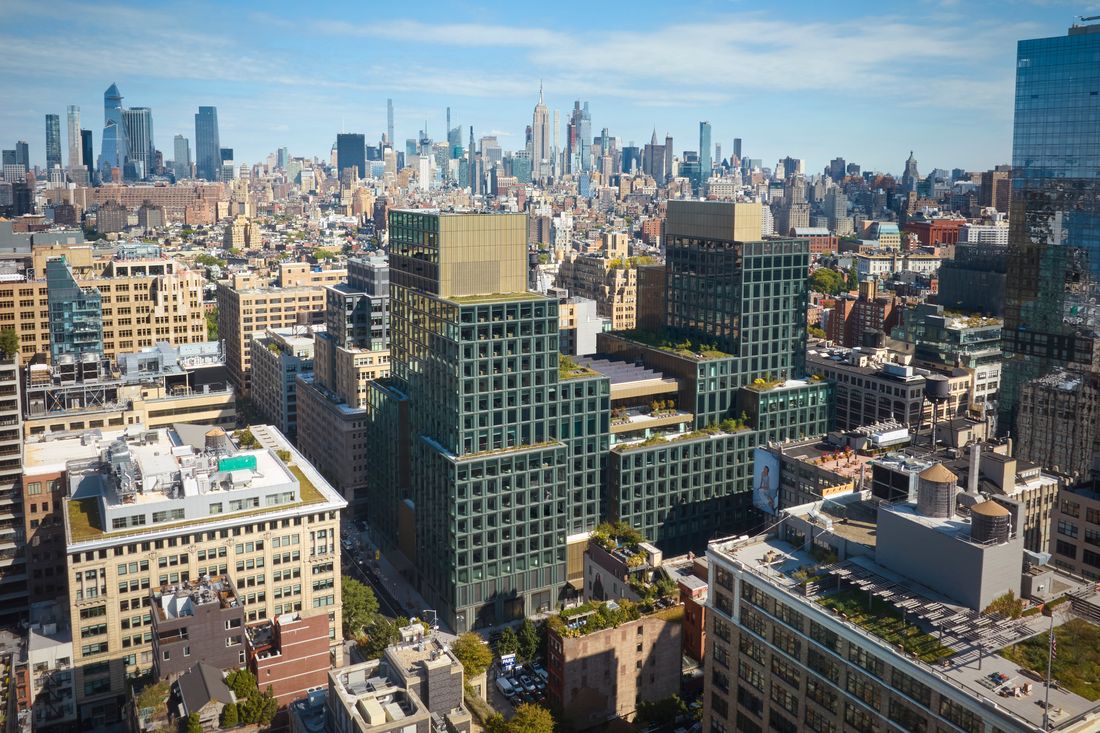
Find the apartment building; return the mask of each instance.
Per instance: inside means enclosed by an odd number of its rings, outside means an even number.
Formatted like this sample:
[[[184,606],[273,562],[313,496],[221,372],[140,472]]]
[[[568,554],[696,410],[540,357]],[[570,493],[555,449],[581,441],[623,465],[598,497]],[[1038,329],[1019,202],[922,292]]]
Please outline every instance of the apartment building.
[[[25,528],[22,475],[23,453],[20,399],[20,354],[0,354],[0,619],[11,623],[25,620],[29,576],[23,547],[33,540]]]
[[[283,328],[270,328],[262,335],[253,335],[252,358],[252,404],[266,422],[273,425],[293,442],[297,438],[297,375],[313,372],[315,332],[324,331],[324,326],[306,327],[291,326]]]
[[[263,334],[270,328],[317,325],[323,322],[325,295],[321,286],[284,287],[255,286],[235,287],[234,281],[220,281],[217,286],[216,298],[218,309],[219,334],[225,340],[226,360],[232,384],[242,396],[251,397],[252,362],[251,351],[254,336]]]
[[[1062,488],[1058,496],[1052,519],[1052,534],[1049,550],[1053,555],[1054,564],[1063,569],[1094,581],[1100,581],[1100,487],[1094,478],[1074,486]]]
[[[151,589],[230,575],[247,624],[289,613],[327,615],[330,651],[338,661],[342,658],[340,594],[339,513],[347,504],[276,429],[255,425],[251,431],[263,448],[240,450],[221,429],[179,424],[172,429],[147,430],[139,426],[60,439],[28,441],[26,463],[41,475],[54,474],[66,490],[55,496],[52,516],[64,524],[64,555],[60,569],[67,581],[74,638],[74,661],[80,724],[93,727],[118,721],[128,689],[128,677],[153,667]],[[243,634],[237,647],[241,665],[246,661]]]
[[[877,282],[871,278],[860,282],[858,296],[849,293],[838,296],[827,316],[826,329],[828,339],[838,345],[849,347],[861,345],[864,332],[871,330],[889,332],[897,323],[900,310],[895,293],[889,292],[878,292]]]
[[[638,271],[627,258],[613,258],[597,255],[569,253],[560,265],[555,283],[556,287],[565,288],[571,295],[596,300],[598,315],[611,319],[612,330],[631,330],[636,327],[638,290],[637,285]]]
[[[1059,369],[1023,384],[1020,389],[1016,423],[1017,452],[1019,456],[1065,475],[1083,480],[1099,467],[1097,462],[1100,437],[1100,376],[1086,372]]]
[[[102,343],[98,351],[110,359],[164,341],[177,345],[202,342],[207,339],[202,297],[205,280],[203,274],[161,254],[158,248],[148,245],[119,247],[114,256],[92,275],[60,275],[55,281],[54,305],[79,300],[89,304],[88,293],[96,294],[101,314]],[[36,354],[51,355],[56,349],[52,343],[52,327],[62,325],[52,318],[48,279],[8,280],[0,284],[0,328],[13,328],[20,337],[20,349],[26,360]]]

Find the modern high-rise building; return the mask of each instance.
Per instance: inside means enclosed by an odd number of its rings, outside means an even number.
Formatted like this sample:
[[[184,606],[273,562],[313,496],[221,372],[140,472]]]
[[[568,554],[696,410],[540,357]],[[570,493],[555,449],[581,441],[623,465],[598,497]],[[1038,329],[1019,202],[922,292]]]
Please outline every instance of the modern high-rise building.
[[[1100,67],[1094,60],[1100,49],[1100,24],[1072,26],[1065,36],[1020,41],[1017,48],[1016,87],[1008,265],[1003,332],[1005,359],[1000,401],[1000,430],[1013,430],[1018,394],[1023,384],[1061,366],[1097,372],[1100,364],[1100,306],[1097,299],[1100,294],[1100,161],[1088,152],[1100,145],[1100,127],[1091,120],[1100,114],[1100,98],[1093,93],[1100,85]]]
[[[126,162],[129,158],[129,144],[122,106],[123,98],[116,84],[112,84],[104,93],[104,128],[101,144],[101,154],[99,164],[100,174],[105,182],[111,182],[114,168],[124,172]]]
[[[195,118],[195,174],[197,178],[213,181],[220,180],[222,167],[221,150],[216,107],[210,106],[200,106]]]
[[[550,128],[549,111],[543,100],[542,88],[540,83],[539,100],[534,108],[532,122],[532,177],[537,182],[541,183],[551,176],[551,164],[553,155],[551,150],[552,138]]]
[[[94,173],[94,147],[92,131],[88,129],[82,129],[80,132],[82,155],[83,162],[88,174],[88,180],[91,181]]]
[[[288,147],[281,147],[277,150],[276,161],[276,167],[281,170],[285,170],[289,161]]]
[[[67,111],[67,139],[68,167],[70,171],[83,167],[85,163],[82,153],[82,148],[79,106],[68,106]]]
[[[738,162],[741,160],[742,152],[742,138],[734,138],[733,143],[733,154],[734,158],[736,158]],[[731,159],[731,165],[733,162]]]
[[[61,143],[60,116],[56,114],[46,114],[45,119],[46,153],[46,167],[48,171],[52,171],[56,167],[61,167],[63,164],[62,160]]]
[[[185,136],[177,134],[174,138],[174,159],[173,161],[174,173],[177,180],[191,177],[191,152],[189,140]]]
[[[146,107],[132,107],[124,110],[123,118],[130,146],[130,160],[133,164],[134,175],[135,179],[145,179],[151,175],[155,167],[155,149],[151,109]]]
[[[81,287],[77,282],[65,258],[61,257],[49,261],[46,266],[47,296],[49,313],[51,358],[56,364],[61,356],[80,358],[83,353],[100,353],[104,351],[102,299],[99,290],[93,287]]]
[[[711,141],[712,135],[711,122],[702,120],[699,124],[699,161],[701,181],[704,182],[710,177],[712,170],[712,146]]]
[[[391,99],[387,99],[387,143],[392,146],[394,145],[394,110],[392,97]]]
[[[367,173],[365,157],[365,138],[364,134],[342,133],[337,135],[337,173],[342,176],[346,170],[356,166],[358,178],[366,177]]]
[[[24,171],[28,171],[31,170],[29,157],[29,147],[26,141],[20,140],[16,142],[14,153],[14,164],[23,166]]]

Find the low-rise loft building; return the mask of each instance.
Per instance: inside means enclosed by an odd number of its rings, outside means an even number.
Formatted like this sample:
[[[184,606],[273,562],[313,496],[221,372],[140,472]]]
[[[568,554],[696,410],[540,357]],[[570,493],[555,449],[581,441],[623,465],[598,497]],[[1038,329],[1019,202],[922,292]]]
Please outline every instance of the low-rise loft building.
[[[1059,492],[1052,518],[1052,534],[1049,548],[1055,565],[1063,569],[1094,581],[1100,581],[1100,487],[1094,478],[1071,487],[1065,487]]]
[[[989,601],[1009,591],[1035,605],[1068,594],[1076,613],[1100,610],[1100,594],[1078,580],[1026,559],[1007,511],[994,501],[960,502],[951,472],[938,463],[922,473],[917,501],[880,505],[874,531],[860,531],[819,511],[817,502],[783,512],[788,519],[767,535],[711,542],[707,555],[710,571],[703,727],[711,731],[803,731],[949,730],[1030,733],[1044,727],[1042,670],[1030,670],[996,653],[1047,630],[1050,620],[1037,614],[1012,618],[989,609]],[[1097,727],[1100,705],[1060,685],[1049,690],[1051,730],[1083,733]],[[1080,621],[1055,610],[1056,633],[1063,642]]]
[[[173,346],[165,341],[136,352],[119,355],[116,364],[98,353],[86,352],[78,356],[62,355],[53,365],[36,360],[24,369],[24,431],[26,435],[83,431],[89,429],[118,429],[134,423],[157,429],[180,421],[230,428],[236,423],[235,393],[228,381],[221,342],[216,341]]]
[[[684,609],[673,601],[656,609],[641,607],[628,601],[589,603],[550,617],[547,643],[548,701],[575,730],[584,730],[618,718],[632,720],[640,702],[661,700],[677,693],[680,687],[682,645],[680,618]]]
[[[176,678],[200,660],[221,670],[237,668],[244,662],[244,609],[228,576],[205,576],[177,584],[166,584],[151,593],[152,644],[154,672],[159,679]]]
[[[54,601],[31,605],[23,658],[17,661],[12,678],[23,681],[26,686],[25,695],[20,695],[17,708],[19,729],[25,733],[42,730],[63,730],[74,725],[77,719],[75,701],[72,632],[68,625],[68,612]]]
[[[558,271],[555,285],[574,295],[595,300],[598,315],[609,318],[613,330],[628,330],[636,328],[638,291],[637,282],[637,270],[628,259],[573,253],[562,262]]]
[[[261,689],[271,689],[280,708],[304,696],[310,691],[321,689],[326,685],[331,656],[327,618],[323,615],[305,615],[296,612],[282,614],[268,621],[247,627],[248,667],[254,674]],[[313,581],[321,585],[333,584],[332,578]]]
[[[51,495],[51,515],[64,527],[64,553],[53,568],[66,579],[72,627],[80,633],[80,643],[73,648],[80,723],[118,721],[128,675],[142,673],[154,667],[149,589],[186,584],[231,573],[246,624],[289,613],[327,616],[330,651],[341,659],[339,513],[347,504],[279,432],[267,426],[252,426],[251,433],[262,447],[242,450],[219,428],[179,424],[153,431],[135,424],[122,431],[86,432],[78,437],[32,440],[26,445],[26,470],[56,476],[64,492]]]

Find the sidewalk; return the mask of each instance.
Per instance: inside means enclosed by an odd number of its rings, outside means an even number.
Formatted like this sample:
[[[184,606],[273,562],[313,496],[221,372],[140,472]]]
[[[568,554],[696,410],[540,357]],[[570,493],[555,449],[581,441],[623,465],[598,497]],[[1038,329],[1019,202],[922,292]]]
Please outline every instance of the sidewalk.
[[[363,565],[370,568],[378,580],[383,585],[400,607],[403,613],[409,617],[423,618],[423,611],[432,608],[420,594],[401,574],[384,553],[376,553],[377,547],[371,540],[369,530],[361,532],[356,531],[356,536],[359,540],[364,560]],[[456,638],[454,633],[441,622],[439,628],[434,634],[447,644]]]

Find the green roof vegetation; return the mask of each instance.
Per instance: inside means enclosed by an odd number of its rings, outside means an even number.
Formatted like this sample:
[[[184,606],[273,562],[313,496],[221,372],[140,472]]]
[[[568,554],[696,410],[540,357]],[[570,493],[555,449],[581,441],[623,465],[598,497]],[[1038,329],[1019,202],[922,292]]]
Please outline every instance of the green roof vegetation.
[[[637,603],[622,598],[613,603],[590,601],[575,607],[563,610],[559,615],[552,615],[547,618],[547,627],[563,637],[577,638],[635,621],[647,616],[655,616],[669,622],[681,622],[683,617],[683,605],[673,605],[665,608],[657,609],[648,601]]]
[[[95,538],[103,533],[97,526],[101,525],[98,499],[94,498],[68,500],[68,509],[71,533],[73,541]]]
[[[459,304],[474,304],[500,302],[506,302],[528,300],[545,300],[545,296],[531,292],[516,292],[512,293],[502,293],[484,294],[461,296],[450,296],[443,299]]]
[[[559,355],[559,380],[564,380],[600,376],[600,373],[586,366],[579,364],[567,355]]]
[[[856,590],[846,590],[819,598],[817,602],[877,637],[930,664],[951,656],[956,652],[941,644],[936,638],[904,620],[902,613],[886,601],[872,596],[869,607],[866,592]]]
[[[668,333],[639,330],[616,332],[616,335],[649,346],[687,358],[695,360],[705,360],[731,357],[732,355],[718,349],[716,345],[697,342],[687,338],[676,339]]]
[[[620,443],[612,446],[612,450],[623,452],[635,450],[664,444],[715,436],[733,434],[751,429],[744,415],[739,419],[730,419],[724,420],[720,423],[712,423],[700,429],[684,433],[659,433],[651,436],[640,442],[634,443]]]
[[[102,528],[103,522],[100,516],[98,497],[67,500],[71,540],[75,542],[94,540],[107,536],[112,537],[134,535],[158,530],[197,525],[249,516],[265,514],[325,502],[324,496],[296,465],[288,464],[287,468],[300,484],[300,502],[253,509],[247,511],[212,515],[202,518],[115,531],[107,531]]]
[[[590,540],[594,542],[608,552],[623,547],[636,551],[641,543],[645,541],[644,535],[628,523],[622,520],[613,522],[602,522],[595,528],[590,536]]]
[[[1053,630],[1058,642],[1056,655],[1053,661],[1052,676],[1062,687],[1090,701],[1100,700],[1100,627],[1079,618],[1073,618]],[[1047,633],[1041,633],[1018,644],[1007,647],[1000,654],[1007,659],[1041,675],[1045,675],[1049,642]]]

